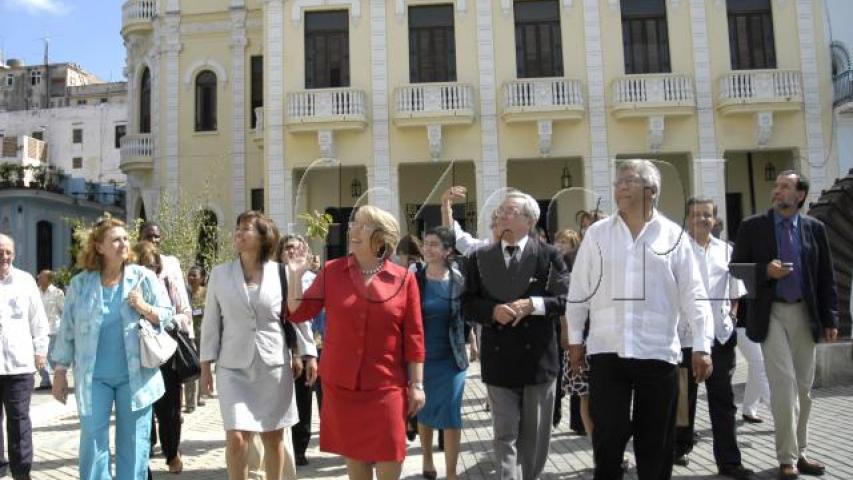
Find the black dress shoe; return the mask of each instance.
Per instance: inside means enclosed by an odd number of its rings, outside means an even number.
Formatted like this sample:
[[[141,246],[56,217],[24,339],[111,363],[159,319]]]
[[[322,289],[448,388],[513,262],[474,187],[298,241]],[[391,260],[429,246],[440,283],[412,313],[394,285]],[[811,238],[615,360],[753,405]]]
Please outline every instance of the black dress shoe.
[[[422,470],[422,475],[425,479],[430,480],[436,480],[437,478],[437,472],[435,471],[430,471],[424,470],[423,472]]]
[[[295,462],[296,466],[305,466],[309,464],[309,462],[306,456],[304,455],[297,455],[295,458]]]
[[[800,472],[805,475],[816,476],[822,476],[825,472],[825,466],[819,462],[812,460],[808,459],[805,457],[799,457],[796,467]]]
[[[680,466],[687,467],[690,463],[689,459],[688,454],[684,454],[676,457],[673,462],[674,465],[678,465]]]
[[[737,480],[748,480],[753,478],[753,471],[744,467],[743,465],[723,465],[719,467],[719,475]]]
[[[764,422],[761,418],[754,416],[744,414],[743,416],[742,414],[742,419],[747,423],[755,424],[759,424]]]

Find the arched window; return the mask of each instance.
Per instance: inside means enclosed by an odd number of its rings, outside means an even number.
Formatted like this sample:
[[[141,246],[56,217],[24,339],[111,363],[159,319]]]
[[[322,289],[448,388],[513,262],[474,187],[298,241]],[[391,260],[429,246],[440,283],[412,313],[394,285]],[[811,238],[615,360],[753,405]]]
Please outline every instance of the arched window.
[[[139,114],[139,133],[151,133],[151,78],[149,69],[145,68],[142,75],[140,85]]]
[[[196,102],[195,109],[195,131],[215,131],[217,127],[217,77],[211,70],[204,70],[197,75],[195,85],[195,98]]]
[[[37,263],[37,271],[53,268],[53,227],[51,223],[47,221],[39,221],[36,225],[36,237],[37,243],[36,247]]]

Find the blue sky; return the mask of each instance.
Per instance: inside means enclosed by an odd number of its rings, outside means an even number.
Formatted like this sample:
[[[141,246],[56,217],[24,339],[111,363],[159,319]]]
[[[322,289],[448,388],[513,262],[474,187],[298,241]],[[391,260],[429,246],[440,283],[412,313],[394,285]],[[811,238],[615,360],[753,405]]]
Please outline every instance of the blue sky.
[[[50,49],[49,58],[51,63],[74,62],[105,80],[123,80],[125,51],[120,33],[122,0],[0,0],[0,42],[3,46],[5,58],[20,58],[28,64],[43,63],[43,44],[41,37],[50,36]]]

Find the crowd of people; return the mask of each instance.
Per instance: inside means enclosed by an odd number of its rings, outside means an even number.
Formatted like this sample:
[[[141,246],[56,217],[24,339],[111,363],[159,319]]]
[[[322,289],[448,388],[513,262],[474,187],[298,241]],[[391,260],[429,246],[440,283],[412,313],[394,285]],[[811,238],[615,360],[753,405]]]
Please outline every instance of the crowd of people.
[[[490,238],[477,239],[453,220],[452,203],[466,199],[466,188],[453,185],[442,197],[442,225],[428,228],[421,238],[402,236],[396,217],[372,205],[360,206],[348,224],[348,255],[321,263],[302,236],[281,233],[265,214],[251,210],[238,215],[234,237],[235,259],[210,270],[194,265],[184,274],[177,259],[160,251],[164,233],[156,223],[144,223],[133,246],[125,223],[107,216],[92,226],[76,260],[81,269],[64,292],[53,285],[54,272],[41,271],[37,279],[13,267],[15,242],[0,233],[0,400],[7,416],[8,466],[14,479],[30,479],[33,452],[29,406],[35,371],[57,400],[67,402],[71,368],[80,423],[79,478],[90,480],[151,478],[149,464],[157,437],[170,473],[182,472],[181,419],[216,394],[225,435],[225,464],[229,479],[245,479],[262,470],[268,480],[296,479],[311,437],[312,393],[318,398],[321,450],[342,456],[350,479],[399,479],[408,444],[415,432],[421,437],[423,478],[438,478],[432,443],[436,429],[444,452],[444,477],[455,480],[463,427],[462,402],[469,362],[479,360],[492,420],[496,479],[539,479],[548,458],[552,430],[559,422],[562,395],[578,399],[576,429],[590,436],[597,480],[623,478],[627,442],[633,437],[637,474],[641,480],[670,479],[674,464],[688,466],[696,437],[694,430],[698,383],[706,383],[715,463],[720,475],[736,479],[753,478],[738,449],[733,381],[737,345],[750,366],[741,414],[744,422],[762,422],[758,406],[769,402],[774,422],[779,479],[824,474],[825,467],[806,454],[816,343],[836,340],[838,323],[832,260],[823,224],[801,212],[809,184],[797,171],[783,171],[776,179],[770,211],[744,220],[734,245],[718,238],[717,206],[707,197],[687,201],[685,228],[658,211],[661,174],[650,160],[629,160],[618,163],[614,179],[615,213],[578,211],[576,228],[553,231],[553,241],[537,226],[541,214],[537,200],[523,192],[510,189],[490,215]],[[180,378],[171,360],[154,369],[143,365],[139,325],[186,336],[198,350],[200,377]],[[115,416],[114,462],[111,466],[110,419]]]

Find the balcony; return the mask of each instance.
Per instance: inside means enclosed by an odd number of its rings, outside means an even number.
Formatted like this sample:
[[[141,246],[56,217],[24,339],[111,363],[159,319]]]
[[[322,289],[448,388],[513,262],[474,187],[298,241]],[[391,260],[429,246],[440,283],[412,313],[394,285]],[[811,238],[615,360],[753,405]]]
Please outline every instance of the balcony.
[[[157,0],[127,0],[122,7],[122,35],[126,35],[133,32],[148,31],[153,29],[152,21],[157,14]]]
[[[474,115],[474,94],[472,85],[452,82],[453,83],[435,83],[415,84],[397,88],[395,94],[394,123],[401,127],[410,127],[436,125],[469,125],[473,123]]]
[[[799,71],[773,70],[748,70],[732,72],[723,76],[719,82],[719,94],[717,107],[723,115],[764,112],[795,111],[803,109],[803,99],[801,75]]]
[[[502,116],[507,123],[517,122],[547,120],[580,120],[584,117],[585,108],[581,82],[577,80],[558,78],[537,78],[535,79],[521,79],[508,82],[504,85],[504,107]]]
[[[696,105],[692,77],[684,74],[643,74],[627,76],[615,79],[611,84],[612,92],[611,110],[616,119],[661,116],[669,116],[690,115],[695,112]]]
[[[153,170],[154,141],[151,134],[129,134],[121,138],[120,147],[120,169],[126,174],[133,172],[149,172]]]
[[[324,130],[361,130],[367,125],[366,106],[366,98],[363,91],[350,88],[336,88],[334,89],[316,89],[292,93],[287,96],[287,104],[285,124],[289,130],[296,132],[306,132]]]
[[[838,113],[845,114],[853,113],[853,70],[848,70],[835,76],[833,80],[834,88],[834,101],[833,105],[837,109]]]

